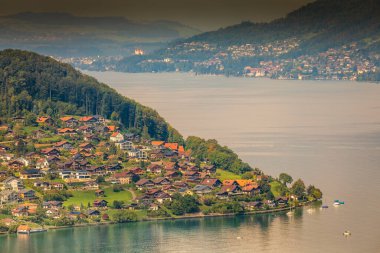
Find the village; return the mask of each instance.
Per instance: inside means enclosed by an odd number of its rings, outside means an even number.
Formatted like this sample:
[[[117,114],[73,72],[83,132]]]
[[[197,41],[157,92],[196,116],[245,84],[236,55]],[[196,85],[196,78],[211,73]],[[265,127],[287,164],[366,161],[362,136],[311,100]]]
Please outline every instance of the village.
[[[191,150],[187,150],[182,144],[142,138],[139,134],[123,130],[117,122],[96,116],[64,116],[57,118],[42,116],[34,118],[15,117],[3,122],[0,127],[1,136],[0,153],[0,232],[28,232],[46,227],[70,226],[80,224],[94,224],[102,222],[122,222],[161,218],[174,218],[189,215],[205,215],[249,212],[279,209],[311,199],[301,195],[291,202],[288,188],[279,181],[256,170],[239,175],[217,168],[207,160],[199,161],[193,158]]]

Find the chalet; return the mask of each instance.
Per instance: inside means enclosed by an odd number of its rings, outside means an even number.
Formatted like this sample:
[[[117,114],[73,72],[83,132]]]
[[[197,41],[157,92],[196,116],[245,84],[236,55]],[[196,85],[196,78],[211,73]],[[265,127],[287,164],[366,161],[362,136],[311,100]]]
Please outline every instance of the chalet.
[[[167,171],[169,172],[165,173],[165,177],[167,178],[171,178],[171,179],[180,177],[182,175],[178,172],[176,171]]]
[[[71,219],[86,218],[87,218],[86,215],[78,211],[71,211],[68,215],[69,218]]]
[[[2,145],[0,145],[0,151],[5,152],[3,151],[8,151],[11,149],[9,147]]]
[[[153,173],[156,174],[161,174],[162,170],[162,166],[156,164],[152,164],[147,167],[147,172]]]
[[[132,150],[134,145],[133,144],[131,141],[124,141],[120,142],[116,142],[115,145],[121,150]]]
[[[17,228],[17,233],[20,234],[29,234],[31,230],[31,228],[27,225],[19,225]]]
[[[102,166],[93,166],[86,168],[86,171],[92,175],[101,176],[103,176],[107,174],[107,172],[104,165],[100,165]]]
[[[41,181],[37,180],[39,181],[35,181],[33,184],[34,187],[42,188],[45,192],[46,191],[51,189],[51,186],[49,182]]]
[[[0,191],[0,207],[5,204],[9,204],[12,203],[17,202],[18,198],[18,195],[16,191],[10,190],[2,190],[4,191]]]
[[[162,204],[165,201],[170,201],[172,200],[171,196],[167,193],[163,192],[160,192],[155,198],[157,201],[158,202]]]
[[[136,149],[131,149],[133,150],[128,150],[127,155],[128,153],[128,157],[132,158],[136,158],[137,156],[138,150]]]
[[[72,144],[65,140],[55,143],[53,147],[56,148],[62,149],[69,150],[73,148]]]
[[[99,142],[100,140],[96,135],[92,134],[86,134],[83,139],[84,141]]]
[[[176,151],[178,150],[178,143],[166,143],[165,142],[164,147],[171,150]]]
[[[49,217],[51,217],[57,219],[61,217],[60,214],[59,210],[56,208],[53,208],[46,210],[45,214]]]
[[[89,173],[86,171],[75,171],[72,173],[72,177],[76,179],[89,179],[90,177]]]
[[[255,181],[255,183],[247,185],[243,187],[242,186],[242,191],[244,194],[252,196],[260,194],[260,187]]]
[[[74,126],[78,125],[78,120],[72,117],[68,116],[67,117],[63,117],[59,119],[67,126],[74,127]]]
[[[151,180],[147,179],[140,179],[140,180],[136,182],[136,185],[139,190],[142,190],[144,188],[150,188],[154,187],[154,183]]]
[[[154,149],[156,150],[152,150],[149,154],[150,159],[154,160],[159,159],[165,158],[164,157],[164,153],[163,151],[159,149]]]
[[[31,137],[35,139],[38,139],[45,138],[49,136],[46,132],[40,129],[33,131]]]
[[[165,142],[163,141],[152,141],[151,144],[154,150],[155,149],[163,149],[164,147]]]
[[[96,183],[96,181],[89,181],[85,182],[83,189],[86,190],[97,190],[99,189],[99,185],[100,184]]]
[[[184,176],[187,182],[198,182],[200,178],[200,173],[196,171],[186,171],[184,174]]]
[[[11,169],[15,170],[19,170],[26,165],[23,164],[25,163],[21,163],[23,162],[16,160],[14,160],[10,162],[9,161],[8,165]]]
[[[55,148],[48,148],[41,150],[41,153],[47,156],[59,156],[60,154],[59,150]]]
[[[18,191],[19,198],[23,200],[31,200],[36,199],[35,192],[34,190],[25,189]]]
[[[84,116],[86,117],[82,117],[78,120],[82,123],[89,124],[91,125],[99,123],[98,119],[96,117],[90,116]]]
[[[212,188],[210,186],[206,185],[197,185],[191,190],[194,190],[192,191],[198,195],[210,194],[212,192]]]
[[[153,179],[153,183],[156,185],[167,185],[171,184],[170,180],[166,178],[162,177],[158,177],[158,178]]]
[[[116,173],[113,176],[116,181],[117,182],[121,184],[129,184],[131,183],[133,178],[136,175],[130,171],[126,172],[127,171],[122,171],[124,172]]]
[[[83,143],[79,145],[79,148],[82,149],[90,151],[95,147],[90,143]]]
[[[132,173],[137,175],[141,175],[145,174],[145,171],[142,169],[138,167],[134,168],[133,168],[128,171],[132,172]]]
[[[100,215],[100,211],[96,210],[88,210],[87,213],[88,216],[99,216]]]
[[[63,190],[65,185],[62,183],[58,182],[54,182],[52,183],[51,184],[51,188],[54,189],[59,190]]]
[[[235,181],[237,180],[223,180],[223,186],[227,186],[236,185],[237,187],[238,183]]]
[[[6,189],[10,189],[16,191],[20,191],[18,190],[24,189],[24,187],[21,180],[17,178],[13,177],[9,177],[2,182],[3,187],[1,188]]]
[[[119,132],[114,132],[110,137],[110,141],[113,142],[120,142],[124,141],[124,136]]]
[[[8,218],[3,218],[5,219],[1,219],[0,222],[0,223],[4,224],[9,227],[10,226],[17,223],[14,219]]]
[[[12,121],[16,123],[24,124],[25,122],[25,117],[17,116],[16,116],[12,118]]]
[[[163,185],[162,190],[162,191],[167,193],[170,194],[174,194],[177,190],[177,188],[170,184],[166,185]]]
[[[59,201],[44,201],[42,205],[43,209],[49,209],[53,208],[58,209],[62,208],[63,204],[63,202]]]
[[[108,203],[106,200],[96,200],[93,202],[93,206],[96,207],[106,207]]]
[[[188,186],[189,185],[185,182],[181,181],[175,181],[173,184],[174,187],[179,188],[187,188]]]
[[[114,172],[122,169],[123,168],[121,164],[117,163],[118,164],[113,164],[106,166],[106,169],[107,173],[114,173]]]
[[[104,196],[105,194],[104,190],[99,189],[95,191],[96,198],[97,197]]]
[[[38,117],[36,121],[39,124],[45,124],[52,125],[54,123],[51,117],[49,116],[40,116],[42,117]]]
[[[178,155],[178,153],[174,151],[170,150],[165,150],[163,154],[165,156],[163,157],[170,158],[176,158]]]
[[[94,132],[94,128],[92,126],[84,125],[85,126],[81,126],[76,130],[79,132],[80,132],[84,134],[90,134]]]
[[[25,170],[21,172],[20,173],[20,178],[23,179],[35,179],[42,178],[43,176],[41,172],[39,171],[41,170],[33,169],[28,169],[26,170]]]
[[[118,130],[120,128],[118,127],[113,125],[111,126],[106,126],[106,128],[107,128],[109,132],[114,132]]]
[[[250,180],[236,180],[236,182],[241,188],[247,186],[247,185],[251,185],[254,184],[254,181]]]
[[[4,161],[10,161],[14,158],[14,154],[2,152],[0,152],[0,159]]]
[[[263,203],[260,201],[256,201],[252,202],[242,202],[244,209],[249,211],[253,211],[259,209],[261,209],[263,207]]]
[[[239,186],[235,185],[226,185],[221,188],[221,190],[216,194],[220,197],[227,197],[231,195],[235,195],[240,194],[241,190],[241,188]]]
[[[75,130],[71,128],[60,128],[62,129],[58,129],[57,131],[59,135],[71,135],[69,136],[77,134],[76,130]]]
[[[213,178],[208,178],[204,179],[201,183],[201,185],[203,185],[211,187],[218,187],[222,185],[222,183],[219,179]]]
[[[164,164],[165,170],[170,171],[176,170],[177,166],[176,168],[176,163],[174,162],[164,162]]]
[[[216,167],[213,165],[207,165],[209,166],[205,166],[201,169],[204,171],[208,174],[212,174],[216,173]]]
[[[279,197],[275,199],[275,203],[276,203],[278,207],[285,207],[288,203],[288,198],[286,197]]]

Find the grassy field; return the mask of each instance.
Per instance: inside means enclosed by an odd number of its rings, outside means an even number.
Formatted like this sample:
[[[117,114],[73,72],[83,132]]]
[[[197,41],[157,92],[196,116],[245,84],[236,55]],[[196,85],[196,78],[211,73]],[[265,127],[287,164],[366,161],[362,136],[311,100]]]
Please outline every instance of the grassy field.
[[[79,206],[82,204],[85,206],[87,206],[89,202],[92,206],[93,201],[97,199],[96,194],[95,196],[95,191],[73,191],[73,197],[70,198],[64,202],[64,206],[74,205]],[[130,202],[132,199],[132,194],[128,191],[126,190],[118,192],[113,192],[112,188],[108,188],[104,190],[105,192],[105,197],[100,197],[99,199],[104,199],[108,201],[109,205],[112,205],[113,201],[116,200],[127,202]]]
[[[277,181],[274,181],[270,183],[271,189],[272,192],[275,197],[280,197],[280,194],[278,190],[281,186],[281,183]]]
[[[241,179],[241,176],[225,170],[217,169],[216,174],[216,176],[219,180],[224,181],[222,180],[233,179],[231,180]]]

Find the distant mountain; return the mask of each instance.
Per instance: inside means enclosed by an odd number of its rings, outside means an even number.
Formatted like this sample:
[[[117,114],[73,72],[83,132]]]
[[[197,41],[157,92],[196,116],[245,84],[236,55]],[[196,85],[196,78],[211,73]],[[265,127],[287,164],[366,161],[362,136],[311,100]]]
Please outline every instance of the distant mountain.
[[[359,79],[361,74],[369,72],[376,72],[379,65],[380,31],[380,0],[317,0],[281,18],[268,23],[260,23],[244,22],[240,24],[201,34],[173,43],[149,55],[141,57],[137,56],[127,57],[113,64],[115,70],[131,72],[172,71],[192,71],[200,73],[235,75],[250,74],[256,76],[265,76],[273,78]],[[348,62],[338,66],[337,62],[345,61],[345,57],[349,57]],[[370,62],[362,67],[361,62]]]
[[[122,17],[80,17],[65,13],[32,13],[29,12],[0,17],[0,31],[2,35],[0,39],[0,48],[18,48],[35,50],[42,53],[60,56],[82,56],[105,55],[129,55],[135,47],[141,47],[144,49],[151,50],[163,46],[164,43],[177,39],[191,36],[200,32],[199,30],[174,22],[167,21],[147,22],[144,23],[132,21]]]

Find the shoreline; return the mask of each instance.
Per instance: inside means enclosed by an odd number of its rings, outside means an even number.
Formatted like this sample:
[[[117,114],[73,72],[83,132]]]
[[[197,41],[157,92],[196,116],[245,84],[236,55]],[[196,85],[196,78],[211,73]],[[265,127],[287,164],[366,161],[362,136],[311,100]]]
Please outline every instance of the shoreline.
[[[310,204],[318,202],[319,200],[309,201],[303,203],[295,207],[288,207],[265,210],[252,211],[241,213],[229,213],[223,214],[219,213],[211,214],[205,214],[199,213],[195,214],[185,215],[174,217],[147,218],[141,220],[133,221],[134,222],[150,222],[159,221],[174,220],[197,219],[205,218],[222,217],[245,216],[260,214],[268,214],[282,212],[287,211],[293,209],[299,209],[310,205]],[[50,229],[51,230],[55,230],[80,227],[100,226],[113,225],[119,224],[132,223],[133,222],[118,223],[110,221],[102,221],[104,222],[92,223],[80,224],[76,224],[68,226],[44,226],[45,230],[46,228],[48,233]],[[0,232],[0,235],[10,235],[8,232],[4,233]]]

